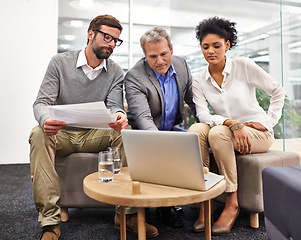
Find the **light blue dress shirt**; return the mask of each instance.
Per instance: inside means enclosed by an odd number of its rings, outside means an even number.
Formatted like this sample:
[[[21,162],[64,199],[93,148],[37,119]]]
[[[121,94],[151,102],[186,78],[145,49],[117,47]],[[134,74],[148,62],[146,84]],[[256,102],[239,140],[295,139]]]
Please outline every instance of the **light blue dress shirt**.
[[[160,124],[159,130],[168,130],[166,131],[172,130],[173,127],[176,120],[176,117],[178,112],[179,102],[179,98],[178,89],[176,81],[176,73],[174,70],[173,66],[171,65],[165,77],[165,74],[160,74],[154,71],[160,85],[163,97],[164,103],[164,111],[163,113],[161,125]]]

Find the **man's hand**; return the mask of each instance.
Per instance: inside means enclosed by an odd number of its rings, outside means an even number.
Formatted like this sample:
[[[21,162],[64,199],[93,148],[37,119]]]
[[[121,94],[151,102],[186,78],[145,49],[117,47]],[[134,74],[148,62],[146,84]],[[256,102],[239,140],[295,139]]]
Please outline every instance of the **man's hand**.
[[[244,122],[246,123],[242,123],[246,126],[251,127],[260,131],[267,131],[267,130],[263,125],[258,122]]]
[[[66,126],[66,123],[62,121],[54,120],[50,119],[52,118],[47,118],[44,122],[43,124],[44,132],[47,136],[56,135],[58,131],[62,128]]]
[[[125,129],[128,124],[128,120],[126,114],[125,114],[122,112],[118,112],[114,113],[116,114],[116,121],[114,123],[110,123],[109,126],[114,129],[114,130],[119,132],[124,129]]]

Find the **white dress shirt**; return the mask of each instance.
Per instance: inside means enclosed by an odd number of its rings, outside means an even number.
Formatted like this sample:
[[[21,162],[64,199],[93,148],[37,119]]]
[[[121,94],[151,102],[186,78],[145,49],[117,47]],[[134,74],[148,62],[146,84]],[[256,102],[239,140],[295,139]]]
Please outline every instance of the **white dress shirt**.
[[[91,80],[95,79],[101,72],[103,69],[107,70],[106,67],[106,63],[105,59],[102,61],[100,65],[93,69],[93,68],[88,65],[87,60],[85,54],[85,48],[81,50],[79,54],[76,66],[77,68],[81,67],[86,76]]]
[[[208,68],[202,71],[193,81],[193,88],[194,100],[196,107],[197,116],[200,121],[209,124],[210,126],[221,125],[228,119],[234,119],[243,123],[251,121],[258,122],[271,131],[281,117],[285,94],[281,85],[252,60],[248,58],[242,58],[232,59],[226,56],[226,64],[222,73],[224,77],[220,88],[210,74]],[[261,108],[256,98],[256,87],[264,90],[267,94],[271,96],[269,109],[267,113]],[[210,105],[215,114],[211,115],[208,108],[208,104]]]

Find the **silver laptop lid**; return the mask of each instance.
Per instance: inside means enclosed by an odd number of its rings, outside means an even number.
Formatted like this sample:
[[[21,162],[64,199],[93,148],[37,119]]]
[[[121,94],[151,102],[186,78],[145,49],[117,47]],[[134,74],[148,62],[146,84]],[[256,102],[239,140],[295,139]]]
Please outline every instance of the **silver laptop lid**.
[[[132,180],[159,184],[185,188],[199,190],[206,190],[222,179],[224,177],[210,173],[204,180],[203,167],[198,136],[196,133],[171,131],[157,131],[135,130],[122,130],[121,132],[130,175]],[[219,177],[217,179],[212,179],[211,175]]]

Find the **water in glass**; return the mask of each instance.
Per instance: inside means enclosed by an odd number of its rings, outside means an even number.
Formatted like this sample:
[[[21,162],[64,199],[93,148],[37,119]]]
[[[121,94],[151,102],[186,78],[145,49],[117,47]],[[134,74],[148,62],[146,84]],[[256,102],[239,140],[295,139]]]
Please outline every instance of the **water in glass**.
[[[99,179],[102,182],[109,182],[113,181],[114,171],[114,167],[113,162],[112,153],[106,151],[104,152],[100,152],[99,155],[98,173]]]

